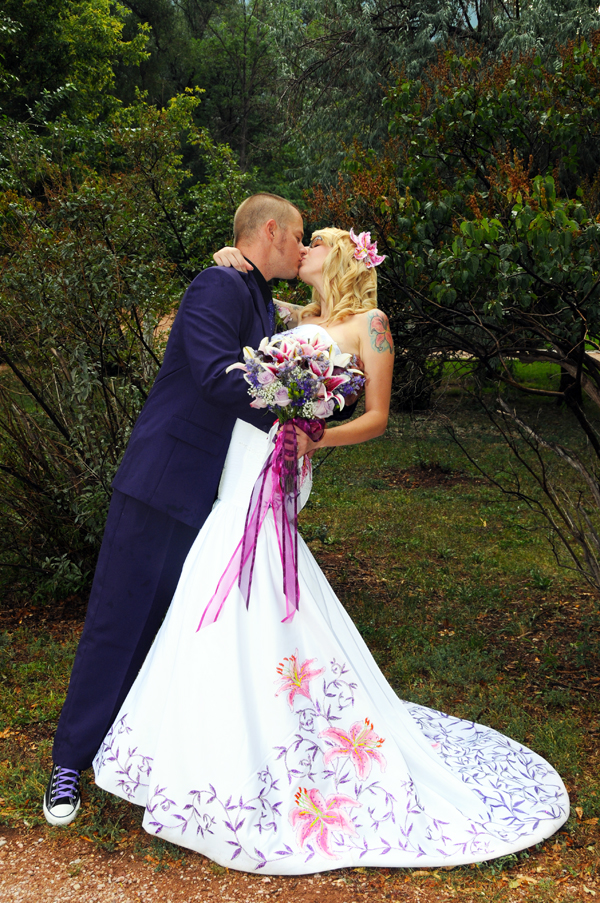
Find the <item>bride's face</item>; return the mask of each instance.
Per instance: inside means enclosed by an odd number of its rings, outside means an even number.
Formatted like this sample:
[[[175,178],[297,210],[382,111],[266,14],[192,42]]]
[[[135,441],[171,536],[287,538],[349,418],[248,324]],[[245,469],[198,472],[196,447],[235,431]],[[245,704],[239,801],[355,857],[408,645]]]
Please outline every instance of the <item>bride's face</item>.
[[[322,271],[325,260],[331,251],[331,246],[325,243],[322,237],[317,235],[313,237],[309,245],[306,253],[300,265],[298,276],[305,283],[315,288],[319,291],[322,287]]]

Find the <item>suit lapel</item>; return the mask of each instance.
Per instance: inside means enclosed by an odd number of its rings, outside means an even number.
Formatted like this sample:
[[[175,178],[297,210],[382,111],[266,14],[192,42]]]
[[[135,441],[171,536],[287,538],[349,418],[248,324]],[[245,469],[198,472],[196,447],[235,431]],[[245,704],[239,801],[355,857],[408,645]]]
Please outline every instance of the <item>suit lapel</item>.
[[[248,280],[248,286],[250,289],[254,302],[255,307],[259,316],[264,330],[263,335],[270,337],[270,325],[268,313],[264,298],[261,291],[251,273],[250,272]]]

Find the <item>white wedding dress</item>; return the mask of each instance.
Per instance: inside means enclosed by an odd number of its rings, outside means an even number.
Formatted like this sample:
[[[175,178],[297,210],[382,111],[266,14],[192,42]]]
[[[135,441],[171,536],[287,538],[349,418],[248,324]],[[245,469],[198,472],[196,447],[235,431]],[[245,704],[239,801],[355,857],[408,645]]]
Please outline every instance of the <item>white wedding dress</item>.
[[[145,808],[143,826],[148,832],[203,854],[225,867],[268,874],[293,875],[353,866],[436,867],[482,861],[521,850],[550,836],[568,819],[569,801],[562,779],[543,758],[494,730],[399,699],[391,689],[304,542],[299,538],[300,607],[290,623],[281,623],[285,613],[280,555],[272,512],[268,514],[258,538],[252,591],[248,610],[235,584],[216,623],[197,629],[202,614],[242,535],[251,490],[272,445],[271,437],[240,420],[234,430],[215,507],[188,555],[171,608],[140,672],[94,762],[97,785]],[[300,495],[309,495],[309,477]]]

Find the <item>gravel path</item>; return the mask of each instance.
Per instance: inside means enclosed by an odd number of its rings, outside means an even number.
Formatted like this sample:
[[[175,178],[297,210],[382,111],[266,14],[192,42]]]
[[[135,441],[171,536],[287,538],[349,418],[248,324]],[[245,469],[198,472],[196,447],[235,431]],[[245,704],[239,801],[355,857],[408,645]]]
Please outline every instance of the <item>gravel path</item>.
[[[401,877],[401,883],[388,887],[389,877],[381,873],[353,873],[348,877],[335,873],[325,876],[310,876],[282,878],[250,875],[220,868],[199,855],[187,855],[185,862],[156,873],[156,864],[128,853],[105,853],[79,838],[62,840],[39,828],[24,832],[4,829],[1,833],[4,843],[0,849],[0,902],[5,903],[123,903],[190,903],[216,901],[224,903],[250,903],[276,900],[282,903],[353,903],[366,899],[370,902],[389,900],[429,902],[456,898],[451,888],[441,889],[436,879],[430,879],[435,886],[435,897],[425,892],[428,888],[409,888],[410,878]]]
[[[0,903],[164,903],[270,903],[374,903],[396,901],[403,903],[441,903],[452,900],[462,903],[488,902],[509,903],[600,902],[600,880],[591,877],[579,881],[561,869],[548,881],[558,854],[550,845],[526,863],[527,873],[522,865],[498,877],[471,881],[450,871],[346,870],[323,875],[281,878],[247,874],[224,869],[195,854],[188,854],[184,860],[157,872],[158,861],[126,851],[107,853],[82,839],[42,828],[16,830],[0,829]]]

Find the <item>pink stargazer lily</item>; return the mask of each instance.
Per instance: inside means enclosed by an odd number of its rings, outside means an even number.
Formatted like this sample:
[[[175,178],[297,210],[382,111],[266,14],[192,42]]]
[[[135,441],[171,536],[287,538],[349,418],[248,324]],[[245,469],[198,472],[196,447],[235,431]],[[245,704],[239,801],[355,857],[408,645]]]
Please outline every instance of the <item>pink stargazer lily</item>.
[[[357,247],[354,256],[357,260],[362,260],[367,268],[379,265],[386,259],[386,255],[377,255],[377,242],[371,242],[371,232],[361,232],[357,237],[352,228],[350,231],[350,237]]]
[[[281,681],[280,686],[276,692],[276,696],[283,692],[288,692],[288,703],[293,711],[295,696],[300,695],[311,700],[309,685],[310,681],[323,674],[325,669],[310,669],[311,664],[317,659],[305,660],[300,666],[298,662],[298,652],[296,648],[295,653],[281,662],[277,669]]]
[[[337,400],[339,405],[339,409],[342,410],[345,404],[345,398],[340,394],[329,391],[330,386],[330,382],[328,379],[327,384],[322,382],[317,391],[316,406],[322,408],[322,402],[326,402],[328,403],[333,399]],[[329,412],[333,414],[333,406]],[[319,414],[317,412],[317,416],[324,416]],[[342,383],[346,381],[343,379]]]
[[[331,344],[323,340],[320,335],[315,335],[310,339],[306,342],[301,342],[302,345],[307,344],[311,346],[316,352],[326,353],[330,351]]]
[[[332,375],[327,377],[326,384],[328,390],[332,391],[340,386],[345,384],[349,379],[344,375],[339,376],[337,375]]]
[[[300,788],[295,795],[296,807],[290,811],[289,818],[292,827],[297,828],[297,840],[301,849],[313,837],[324,856],[333,859],[341,858],[333,852],[330,846],[330,831],[338,832],[352,836],[357,836],[357,832],[349,816],[343,809],[353,808],[362,806],[357,800],[350,797],[338,794],[332,795],[324,799],[321,793],[316,789]]]
[[[329,728],[321,732],[318,736],[328,739],[337,745],[329,749],[324,753],[324,763],[328,764],[334,758],[347,756],[351,759],[359,779],[363,780],[369,777],[373,761],[377,761],[383,773],[386,767],[386,760],[379,750],[384,741],[375,732],[369,719],[365,719],[364,723],[356,722],[350,728],[349,733],[337,728]]]
[[[329,354],[330,346],[317,340],[313,342],[314,341],[304,341],[300,343],[300,349],[303,354],[307,356],[314,356],[318,354]]]

